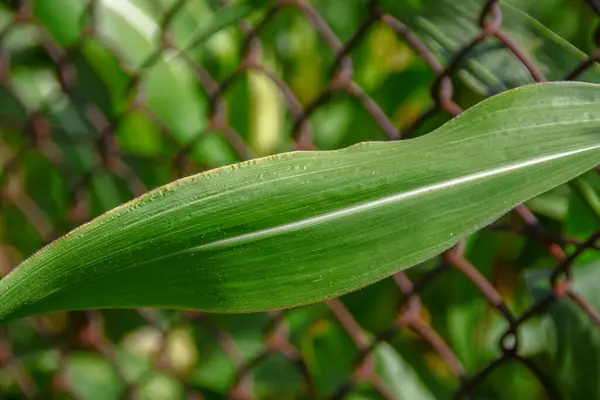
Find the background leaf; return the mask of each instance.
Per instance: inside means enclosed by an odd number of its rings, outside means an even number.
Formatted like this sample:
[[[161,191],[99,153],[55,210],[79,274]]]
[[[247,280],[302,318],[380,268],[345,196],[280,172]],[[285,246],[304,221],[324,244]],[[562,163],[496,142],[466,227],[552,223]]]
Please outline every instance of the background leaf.
[[[595,378],[599,374],[600,362],[597,352],[591,350],[600,347],[600,333],[594,323],[581,309],[571,302],[561,300],[550,306],[545,322],[545,328],[554,342],[548,351],[552,361],[552,367],[559,370],[560,382],[564,396],[597,397],[600,393],[600,386]],[[590,306],[597,309],[600,305],[600,298],[596,289],[600,281],[600,272],[597,263],[576,266],[574,273],[572,291],[583,298]],[[535,300],[539,300],[551,293],[548,283],[549,271],[530,271],[526,277],[530,292]],[[585,360],[585,364],[581,366],[581,360]]]

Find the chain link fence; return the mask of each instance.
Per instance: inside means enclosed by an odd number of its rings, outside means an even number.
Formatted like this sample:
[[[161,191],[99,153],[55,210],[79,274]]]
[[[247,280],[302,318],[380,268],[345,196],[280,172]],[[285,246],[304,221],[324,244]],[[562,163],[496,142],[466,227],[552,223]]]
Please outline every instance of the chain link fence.
[[[555,384],[537,364],[519,352],[521,326],[531,319],[542,315],[557,301],[569,301],[581,309],[594,324],[600,327],[600,313],[570,288],[571,266],[584,251],[598,248],[599,231],[584,241],[562,236],[542,226],[532,211],[523,205],[513,209],[513,224],[494,223],[488,228],[534,239],[545,246],[556,264],[550,279],[553,290],[523,313],[515,315],[498,290],[465,256],[464,242],[443,254],[438,265],[415,278],[408,278],[411,271],[398,273],[391,278],[400,299],[392,326],[373,334],[367,333],[340,299],[326,301],[327,312],[320,317],[332,321],[344,330],[356,349],[351,373],[336,383],[327,394],[319,390],[296,337],[290,333],[294,315],[303,312],[303,308],[266,313],[260,325],[262,346],[249,357],[242,352],[226,328],[214,322],[212,316],[198,312],[178,313],[177,324],[165,324],[154,310],[135,310],[139,318],[157,334],[159,352],[153,353],[151,370],[172,372],[184,387],[185,397],[192,399],[210,398],[173,369],[165,352],[168,339],[177,326],[203,326],[236,370],[227,380],[225,398],[256,399],[257,367],[274,355],[295,368],[300,383],[297,390],[298,398],[348,399],[358,388],[367,386],[383,399],[397,399],[376,368],[375,348],[399,336],[414,335],[441,359],[455,384],[454,398],[474,398],[480,385],[505,363],[519,363],[536,378],[548,398],[562,398]],[[533,81],[545,81],[544,75],[521,47],[503,31],[503,15],[498,0],[483,1],[478,23],[481,30],[443,65],[402,21],[384,12],[375,0],[369,3],[362,23],[349,39],[343,43],[313,5],[307,0],[282,0],[272,2],[257,21],[240,20],[237,27],[243,36],[239,66],[226,77],[217,79],[184,50],[176,56],[190,66],[209,101],[207,111],[208,131],[220,133],[242,161],[252,157],[247,144],[231,122],[237,117],[228,112],[226,97],[233,85],[249,71],[261,73],[279,89],[292,120],[290,131],[297,150],[314,149],[310,117],[337,95],[350,96],[361,105],[391,141],[410,137],[424,122],[440,113],[455,117],[463,111],[453,96],[454,86],[452,76],[479,45],[493,37],[527,68]],[[141,111],[150,115],[139,80],[149,69],[132,70],[124,62],[122,66],[127,73],[125,88],[127,103],[120,112],[109,115],[76,87],[81,78],[79,57],[87,40],[101,40],[94,25],[97,1],[86,2],[83,20],[86,28],[79,42],[67,47],[60,46],[33,16],[33,1],[9,1],[15,14],[0,33],[0,87],[4,96],[27,114],[20,120],[3,114],[3,127],[20,131],[20,138],[9,145],[9,137],[0,138],[0,215],[16,208],[41,244],[47,243],[95,215],[88,194],[98,177],[107,174],[120,183],[131,198],[150,189],[132,166],[136,161],[120,147],[115,134],[130,114]],[[357,83],[351,55],[371,28],[385,24],[422,59],[434,75],[430,91],[433,105],[402,130]],[[107,331],[104,311],[67,313],[68,329],[58,333],[48,330],[46,317],[29,318],[27,322],[46,345],[56,351],[57,365],[53,371],[50,395],[24,365],[26,357],[12,342],[12,325],[2,328],[0,366],[17,385],[22,398],[40,398],[61,394],[77,398],[78,394],[65,375],[66,361],[71,353],[84,349],[99,353],[115,369],[123,388],[119,398],[133,397],[145,376],[133,378],[122,367],[116,345]],[[420,294],[441,276],[459,272],[505,322],[497,357],[475,371],[467,372],[446,339],[427,318]],[[333,55],[329,82],[319,95],[308,102],[301,102],[285,79],[262,62],[260,34],[282,10],[291,8],[306,19]],[[4,44],[12,34],[25,28],[33,30],[41,45],[39,50],[54,66],[60,90],[52,93],[34,110],[22,103],[22,95],[15,90],[11,70],[14,63],[27,62],[13,55]],[[31,196],[28,184],[23,178],[23,158],[32,154],[42,158],[68,183],[67,208],[51,217],[41,203]],[[205,169],[190,154],[196,141],[181,145],[157,117],[155,121],[164,140],[171,144],[164,158],[148,158],[146,162],[163,164],[169,172],[162,182]],[[67,98],[80,118],[94,133],[92,138],[66,134],[56,127],[50,116],[53,105]],[[172,49],[171,24],[188,0],[178,0],[169,8],[163,8],[159,49],[145,61],[149,67],[168,49]],[[62,147],[86,148],[87,168],[78,172],[70,168]],[[11,250],[11,235],[6,233],[0,239],[0,256],[5,273],[19,261]],[[600,58],[597,51],[571,69],[565,80],[575,79]],[[600,3],[589,0],[589,11],[600,15]],[[197,362],[200,368],[212,368],[201,359]],[[567,244],[576,249],[568,254],[564,249]]]

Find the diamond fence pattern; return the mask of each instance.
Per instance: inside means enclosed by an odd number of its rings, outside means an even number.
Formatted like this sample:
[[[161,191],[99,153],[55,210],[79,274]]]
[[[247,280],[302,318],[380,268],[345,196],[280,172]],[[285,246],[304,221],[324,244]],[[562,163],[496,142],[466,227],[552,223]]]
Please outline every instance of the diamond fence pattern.
[[[518,362],[535,376],[548,398],[561,398],[555,384],[530,360],[519,353],[519,328],[530,319],[543,314],[558,299],[567,299],[577,306],[600,328],[600,313],[570,289],[571,265],[585,250],[598,248],[599,231],[585,241],[565,237],[543,228],[530,210],[522,205],[512,211],[522,223],[506,224],[494,223],[488,228],[537,239],[555,260],[555,270],[550,278],[553,291],[519,316],[512,312],[497,289],[464,255],[464,242],[443,254],[438,265],[414,280],[403,271],[390,278],[400,295],[395,322],[383,331],[368,335],[340,299],[326,301],[326,312],[322,317],[342,328],[356,348],[352,372],[326,394],[319,393],[312,373],[290,329],[295,314],[303,312],[303,308],[265,313],[261,327],[262,346],[247,357],[225,327],[214,322],[212,316],[199,312],[177,313],[176,324],[165,322],[156,310],[136,309],[137,316],[156,334],[157,347],[150,370],[172,372],[183,385],[186,397],[192,399],[210,398],[174,371],[165,352],[168,339],[179,326],[200,326],[207,331],[236,371],[227,378],[225,396],[234,399],[256,399],[256,370],[266,359],[275,356],[296,370],[299,383],[297,393],[299,398],[346,399],[358,388],[366,385],[384,399],[397,398],[376,369],[375,350],[379,345],[399,335],[415,335],[436,353],[456,382],[455,398],[472,398],[483,381],[504,363]],[[452,74],[461,68],[462,62],[484,41],[492,38],[505,47],[526,67],[534,81],[545,81],[544,74],[503,30],[503,16],[498,0],[483,1],[478,23],[482,29],[443,65],[404,23],[382,11],[376,1],[371,1],[363,22],[349,40],[342,42],[312,4],[305,0],[281,0],[272,2],[258,21],[240,20],[237,25],[244,38],[239,65],[235,71],[223,79],[214,78],[205,67],[184,51],[177,55],[190,66],[209,101],[207,112],[208,130],[222,135],[241,160],[253,157],[246,143],[230,122],[236,117],[227,112],[226,97],[233,85],[249,71],[260,72],[279,89],[292,118],[291,134],[297,150],[313,149],[310,116],[339,94],[355,98],[391,141],[410,136],[424,121],[441,112],[454,117],[463,111],[454,99]],[[3,115],[3,125],[18,130],[21,135],[16,145],[8,146],[0,136],[0,215],[10,208],[18,210],[44,245],[95,214],[88,193],[98,177],[108,175],[117,180],[131,198],[150,189],[132,167],[132,156],[120,148],[115,135],[130,113],[141,112],[154,119],[145,101],[139,78],[149,69],[131,69],[123,62],[123,69],[128,72],[125,90],[128,101],[120,112],[110,115],[75,88],[78,81],[78,57],[87,40],[102,40],[95,28],[96,0],[87,1],[82,21],[86,28],[77,44],[66,47],[59,45],[33,16],[33,1],[12,1],[13,17],[0,33],[0,89],[25,115],[22,121]],[[424,60],[435,76],[431,84],[432,107],[401,131],[376,102],[354,80],[355,72],[350,55],[373,26],[386,24]],[[462,274],[506,323],[499,344],[499,356],[475,372],[468,373],[447,341],[425,317],[420,294],[442,275],[452,272]],[[260,34],[282,10],[291,8],[302,15],[334,55],[329,82],[317,97],[303,105],[286,81],[262,62]],[[55,353],[58,363],[53,373],[51,395],[79,396],[65,375],[66,361],[70,353],[82,350],[97,352],[113,367],[124,389],[118,397],[131,398],[145,375],[134,378],[122,369],[117,347],[107,332],[105,311],[68,312],[68,333],[56,334],[48,330],[43,317],[30,318],[26,321]],[[23,28],[32,29],[42,45],[40,50],[54,66],[60,90],[50,92],[36,110],[25,105],[19,92],[14,89],[11,67],[22,61],[4,46],[11,35]],[[68,184],[67,208],[52,217],[31,195],[21,170],[23,158],[31,154],[43,158]],[[10,324],[1,331],[0,366],[17,384],[23,398],[44,398],[49,395],[23,365],[27,356],[13,345]],[[182,146],[158,118],[154,118],[161,135],[169,145],[165,157],[145,160],[167,166],[170,174],[163,182],[204,169],[190,154],[196,142],[192,139]],[[52,106],[62,101],[77,105],[73,109],[93,133],[92,137],[65,134],[50,117]],[[144,62],[149,68],[168,49],[172,49],[171,24],[186,3],[195,0],[179,0],[166,10],[155,4],[163,13],[159,49]],[[65,143],[75,149],[84,149],[88,161],[84,171],[71,170],[62,149]],[[565,80],[575,79],[600,59],[600,49],[572,68]],[[5,265],[17,265],[9,252],[10,234],[0,238],[0,254]],[[590,11],[600,15],[600,3],[589,0]],[[568,243],[577,249],[567,255],[563,249]]]

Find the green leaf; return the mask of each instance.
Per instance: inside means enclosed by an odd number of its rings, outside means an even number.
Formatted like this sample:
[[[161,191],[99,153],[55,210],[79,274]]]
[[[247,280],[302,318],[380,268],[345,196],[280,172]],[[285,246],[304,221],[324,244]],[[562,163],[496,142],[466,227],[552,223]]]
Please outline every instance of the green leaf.
[[[218,32],[242,19],[252,12],[266,5],[270,0],[251,0],[218,8],[213,14],[203,2],[195,2],[192,10],[176,6],[170,10],[175,10],[173,17],[177,34],[175,38],[175,46],[178,50],[163,51],[160,56],[154,58],[154,53],[164,47],[161,37],[164,14],[157,18],[153,16],[148,5],[128,0],[101,0],[98,9],[101,35],[118,50],[121,55],[133,66],[146,68],[151,67],[162,61],[169,61],[180,52],[192,50],[209,39]]]
[[[446,65],[458,51],[482,32],[478,22],[485,3],[478,0],[465,0],[461,1],[443,0],[401,1],[383,0],[384,9],[399,19],[418,35],[425,45],[442,64]],[[536,66],[547,80],[561,80],[579,62],[587,58],[585,54],[570,43],[550,30],[533,18],[513,5],[501,1],[502,23],[502,30]],[[483,41],[465,57],[458,75],[477,93],[488,96],[535,81],[527,68],[513,53],[495,38],[490,37]],[[600,82],[600,71],[595,64],[577,79],[593,82]]]
[[[555,375],[556,382],[562,387],[564,398],[600,398],[600,383],[597,378],[600,373],[600,331],[597,326],[587,314],[579,306],[569,299],[561,298],[549,307],[545,326],[548,336],[553,339],[550,347],[551,363],[548,367]],[[597,261],[590,264],[574,266],[573,274],[572,291],[579,296],[595,310],[600,309],[600,296],[598,290],[600,282],[600,266]],[[525,278],[530,292],[534,299],[539,300],[547,296],[552,290],[549,284],[551,271],[538,271],[529,271]]]
[[[0,282],[0,321],[56,310],[144,306],[197,309],[219,312],[248,312],[288,307],[314,302],[353,291],[432,257],[521,203],[570,180],[596,166],[600,160],[600,107],[600,85],[581,83],[545,83],[512,90],[484,101],[430,134],[402,142],[363,143],[339,151],[295,152],[259,159],[185,178],[160,188],[115,209],[59,239],[29,258]]]
[[[336,388],[343,384],[352,373],[354,363],[358,354],[358,349],[343,327],[329,318],[316,319],[311,327],[302,338],[300,349],[315,388],[317,397],[323,398],[329,393],[335,392]]]
[[[378,370],[384,383],[395,396],[399,399],[410,399],[421,400],[434,399],[435,397],[420,378],[416,372],[407,361],[402,358],[389,343],[383,342],[376,347],[376,355],[378,362]]]
[[[83,353],[76,353],[69,356],[66,365],[66,379],[69,385],[78,398],[85,399],[106,399],[108,400],[118,398],[123,391],[123,385],[119,380],[117,373],[113,370],[108,362],[98,355]]]
[[[212,167],[240,160],[239,156],[225,144],[210,140],[197,140],[206,132],[207,126],[206,118],[208,103],[190,65],[178,55],[183,52],[198,62],[209,51],[205,48],[227,27],[255,12],[260,12],[269,0],[251,0],[220,7],[213,11],[204,1],[194,2],[173,8],[172,23],[170,27],[174,30],[173,48],[166,48],[161,38],[162,23],[167,14],[153,15],[154,8],[146,2],[138,2],[131,0],[100,0],[93,6],[96,37],[92,39],[80,36],[83,27],[91,17],[91,11],[80,7],[66,7],[65,12],[57,13],[54,9],[43,6],[35,7],[36,15],[51,34],[65,46],[77,39],[81,42],[82,57],[105,86],[113,102],[112,108],[119,114],[127,103],[122,96],[134,94],[124,92],[128,82],[123,80],[133,71],[140,74],[139,88],[149,108],[165,126],[180,145],[190,145],[190,154],[200,163]],[[97,97],[99,88],[92,87],[82,93],[99,104]],[[90,82],[78,67],[78,75],[83,85]],[[215,147],[224,154],[215,156]],[[64,3],[72,0],[60,0]]]
[[[246,17],[253,11],[261,8],[270,2],[270,0],[247,0],[249,1],[231,4],[217,9],[209,18],[203,18],[205,21],[198,21],[196,16],[186,14],[196,20],[196,26],[200,25],[196,30],[181,38],[182,43],[179,52],[185,52],[193,49],[206,41],[218,32]],[[147,67],[154,65],[154,63],[149,63]],[[197,3],[195,6],[199,6]]]
[[[185,399],[184,389],[182,383],[173,377],[164,373],[156,372],[143,382],[143,383],[139,389],[137,398],[145,400],[174,400]]]

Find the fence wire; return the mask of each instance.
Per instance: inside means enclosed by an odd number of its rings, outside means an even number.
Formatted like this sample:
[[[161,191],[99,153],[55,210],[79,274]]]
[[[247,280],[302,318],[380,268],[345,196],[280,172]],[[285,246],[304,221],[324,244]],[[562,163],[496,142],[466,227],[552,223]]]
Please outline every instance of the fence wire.
[[[241,61],[237,69],[224,79],[218,80],[184,51],[178,54],[190,67],[210,100],[208,115],[209,129],[222,135],[243,160],[251,157],[247,144],[230,122],[236,116],[228,115],[225,98],[228,91],[248,71],[260,72],[280,89],[293,122],[292,135],[298,150],[313,149],[310,116],[329,102],[334,95],[343,94],[359,102],[391,141],[411,135],[426,120],[441,113],[457,117],[463,110],[454,99],[452,74],[461,68],[463,62],[485,39],[494,38],[526,67],[534,81],[545,81],[544,75],[523,50],[503,30],[502,12],[498,0],[485,0],[479,19],[480,32],[451,57],[444,66],[403,22],[381,11],[376,1],[371,1],[363,22],[344,44],[312,4],[305,0],[281,0],[272,2],[259,22],[239,21],[239,28],[244,36]],[[464,242],[444,253],[440,264],[414,281],[401,271],[391,278],[402,296],[393,326],[369,336],[341,300],[335,299],[325,302],[331,317],[345,330],[357,349],[353,373],[325,397],[332,399],[345,399],[359,386],[367,384],[384,399],[396,399],[375,368],[374,352],[378,345],[410,330],[439,355],[458,382],[454,398],[472,398],[483,381],[502,365],[511,362],[519,363],[534,375],[550,399],[562,398],[554,382],[529,359],[519,354],[519,328],[530,319],[542,315],[559,299],[570,301],[584,312],[594,324],[600,327],[600,313],[571,289],[571,266],[585,250],[598,248],[599,231],[584,242],[565,237],[545,229],[526,206],[520,205],[512,211],[523,223],[510,225],[494,223],[489,228],[539,240],[556,262],[550,281],[553,290],[524,313],[515,316],[497,289],[465,256]],[[92,216],[87,192],[97,175],[107,172],[119,179],[134,196],[149,190],[123,157],[115,138],[115,132],[126,115],[140,109],[151,115],[140,93],[140,76],[147,70],[141,69],[129,74],[127,88],[131,100],[124,112],[110,117],[75,88],[77,75],[75,62],[86,39],[100,39],[94,26],[96,1],[87,2],[84,18],[87,28],[78,45],[65,48],[56,43],[33,16],[33,1],[13,1],[14,17],[0,33],[0,87],[17,103],[21,98],[14,88],[11,73],[12,54],[4,44],[15,30],[27,27],[37,30],[45,55],[54,63],[61,93],[52,93],[39,109],[29,112],[24,121],[3,120],[5,124],[18,124],[23,136],[17,152],[1,146],[0,215],[10,207],[17,208],[46,244]],[[380,106],[356,82],[351,54],[371,28],[380,24],[387,25],[421,57],[436,77],[431,84],[432,107],[401,132]],[[424,316],[420,293],[440,276],[452,270],[465,276],[507,325],[498,344],[500,355],[474,373],[467,373],[454,351]],[[287,8],[293,8],[304,17],[334,54],[329,83],[315,99],[303,106],[286,81],[262,63],[260,34],[281,11]],[[244,356],[227,330],[212,322],[210,315],[198,312],[186,312],[182,320],[189,325],[201,325],[207,329],[235,367],[235,374],[229,383],[227,397],[234,399],[256,399],[253,375],[258,365],[273,355],[281,356],[297,369],[303,383],[299,398],[317,398],[317,388],[296,342],[290,337],[288,316],[302,309],[267,313],[263,331],[263,348],[250,358]],[[103,311],[68,313],[75,333],[68,337],[48,333],[40,316],[27,320],[57,353],[59,361],[52,387],[55,393],[78,397],[64,377],[64,363],[70,353],[82,349],[95,351],[111,364],[125,388],[121,398],[132,398],[141,379],[133,380],[121,368],[115,344],[107,337]],[[20,160],[30,152],[46,158],[69,184],[68,210],[60,219],[51,219],[30,195],[21,177]],[[9,338],[10,325],[1,331],[0,366],[17,382],[23,398],[42,398],[46,395],[23,363],[25,356],[14,349]],[[78,142],[76,138],[57,131],[47,116],[51,107],[63,95],[77,106],[78,117],[90,125],[96,133],[94,141]],[[194,140],[183,146],[174,139],[163,125],[160,133],[174,146],[168,158],[151,161],[167,164],[175,177],[203,169],[189,156]],[[153,357],[153,369],[169,371],[163,348],[173,328],[160,321],[153,310],[135,310],[148,326],[159,332],[160,352]],[[85,173],[76,173],[68,168],[58,142],[90,148],[94,158]],[[188,0],[179,0],[163,12],[161,46],[146,62],[150,65],[173,45],[169,36],[172,22]],[[574,67],[563,79],[575,79],[600,59],[600,49]],[[207,398],[183,378],[186,398],[201,399]],[[0,242],[0,256],[14,267],[6,246]],[[590,11],[600,16],[600,3],[589,0]],[[563,249],[568,243],[577,249],[568,255]]]

